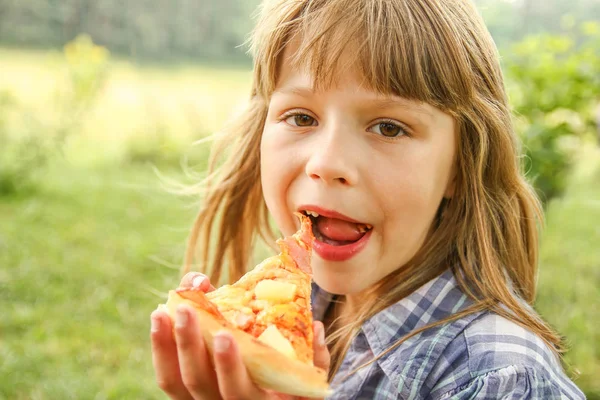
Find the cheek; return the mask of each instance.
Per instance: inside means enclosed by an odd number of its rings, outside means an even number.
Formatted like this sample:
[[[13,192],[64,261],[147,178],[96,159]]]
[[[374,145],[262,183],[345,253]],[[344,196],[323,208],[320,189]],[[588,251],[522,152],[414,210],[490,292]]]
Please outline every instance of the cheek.
[[[287,203],[287,191],[293,179],[293,170],[292,159],[287,156],[285,147],[280,143],[279,136],[274,128],[265,127],[261,141],[261,182],[264,200],[271,215],[274,219],[279,229],[286,234],[295,232],[295,226],[291,223],[289,206]]]
[[[277,174],[277,169],[272,167],[277,164],[276,154],[278,154],[272,150],[273,146],[273,138],[268,129],[265,126],[261,139],[260,155],[261,181],[264,199],[270,212],[273,214],[277,195],[277,184],[279,181]]]
[[[399,236],[405,241],[419,240],[428,230],[434,218],[445,189],[445,179],[446,173],[442,170],[442,166],[437,164],[405,160],[408,162],[400,168],[396,167],[392,172],[376,181],[377,189],[374,190],[382,200],[382,206],[386,220],[394,225],[387,228],[394,232],[395,239]]]

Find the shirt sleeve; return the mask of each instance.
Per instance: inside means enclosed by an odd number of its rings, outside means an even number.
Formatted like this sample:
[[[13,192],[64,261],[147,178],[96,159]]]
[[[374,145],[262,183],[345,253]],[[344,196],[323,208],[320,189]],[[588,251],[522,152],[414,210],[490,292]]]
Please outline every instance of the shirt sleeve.
[[[491,400],[500,399],[507,400],[552,399],[585,400],[584,394],[571,384],[564,383],[558,377],[556,381],[534,369],[520,366],[509,366],[475,377],[466,384],[451,391],[441,396],[439,400],[445,399],[454,400]]]

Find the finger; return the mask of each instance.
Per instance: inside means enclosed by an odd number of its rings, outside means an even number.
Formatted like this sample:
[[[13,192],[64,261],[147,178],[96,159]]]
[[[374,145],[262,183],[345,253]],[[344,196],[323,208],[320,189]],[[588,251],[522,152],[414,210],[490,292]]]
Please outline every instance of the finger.
[[[231,399],[261,399],[266,398],[266,392],[256,386],[252,381],[242,360],[238,345],[229,332],[223,331],[216,333],[213,339],[215,366],[221,395],[224,400]]]
[[[183,276],[179,286],[181,288],[197,288],[205,292],[210,292],[216,289],[210,284],[209,278],[205,275],[201,273],[197,272],[190,272]]]
[[[313,323],[314,341],[313,339],[314,359],[314,365],[328,371],[330,364],[330,355],[327,346],[325,342],[325,331],[323,323],[319,321],[314,321]]]
[[[168,315],[162,311],[154,311],[151,315],[151,336],[152,360],[155,372],[155,378],[160,389],[164,391],[171,399],[184,400],[193,400],[183,383],[181,378],[176,346],[173,338],[171,321]]]
[[[211,399],[220,399],[217,383],[217,378],[211,360],[201,333],[199,329],[195,313],[191,307],[184,304],[179,306],[176,311],[175,323],[176,349],[179,360],[182,381],[184,385],[194,398]]]

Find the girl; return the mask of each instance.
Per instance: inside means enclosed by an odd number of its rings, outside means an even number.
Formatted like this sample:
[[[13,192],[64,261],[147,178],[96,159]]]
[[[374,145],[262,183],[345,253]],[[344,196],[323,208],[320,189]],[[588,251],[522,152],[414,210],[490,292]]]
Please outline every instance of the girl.
[[[315,340],[315,363],[329,370],[334,399],[580,399],[585,397],[560,369],[560,338],[531,308],[535,293],[540,205],[520,172],[516,139],[495,46],[470,0],[271,0],[265,2],[253,39],[254,81],[248,109],[231,128],[215,154],[229,156],[209,177],[204,203],[192,230],[186,262],[188,270],[197,242],[211,282],[219,282],[225,260],[230,281],[238,279],[249,264],[254,239],[259,236],[273,244],[269,215],[284,236],[296,232],[296,210],[312,215],[315,237],[313,305],[316,338],[327,336],[326,344]],[[242,364],[236,344],[226,333],[216,335],[214,359],[209,359],[190,310],[182,306],[176,319],[177,346],[172,339],[169,317],[156,311],[152,316],[153,361],[159,386],[173,399],[269,399],[288,398],[253,386]],[[185,275],[182,285],[197,285],[209,291],[209,278],[195,273]]]

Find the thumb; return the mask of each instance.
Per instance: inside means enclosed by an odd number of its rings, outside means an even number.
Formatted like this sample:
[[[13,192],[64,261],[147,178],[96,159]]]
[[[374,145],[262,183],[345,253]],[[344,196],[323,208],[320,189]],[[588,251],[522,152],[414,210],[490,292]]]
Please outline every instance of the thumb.
[[[216,290],[211,284],[209,278],[205,275],[201,273],[197,272],[188,272],[181,280],[178,288],[188,288],[192,289],[194,288],[199,289],[205,292],[210,292]]]
[[[330,362],[330,355],[327,347],[325,343],[325,329],[323,323],[319,321],[314,321],[313,323],[314,341],[313,339],[314,359],[314,365],[327,371],[329,370]]]

